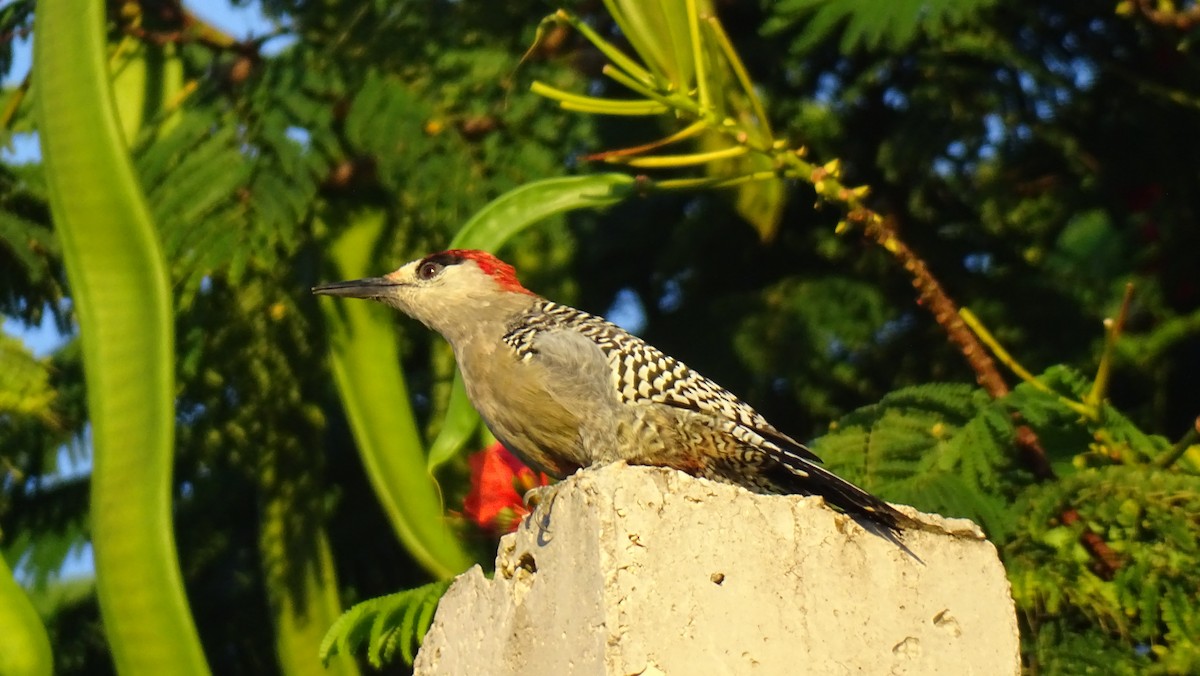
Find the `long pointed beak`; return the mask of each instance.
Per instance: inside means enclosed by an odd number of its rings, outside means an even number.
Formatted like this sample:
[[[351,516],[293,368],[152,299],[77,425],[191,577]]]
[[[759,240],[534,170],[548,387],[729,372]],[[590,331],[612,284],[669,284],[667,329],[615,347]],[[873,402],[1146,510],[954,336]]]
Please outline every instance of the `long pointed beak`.
[[[379,298],[389,295],[389,289],[403,284],[381,277],[375,277],[317,285],[311,289],[314,294],[372,299]]]

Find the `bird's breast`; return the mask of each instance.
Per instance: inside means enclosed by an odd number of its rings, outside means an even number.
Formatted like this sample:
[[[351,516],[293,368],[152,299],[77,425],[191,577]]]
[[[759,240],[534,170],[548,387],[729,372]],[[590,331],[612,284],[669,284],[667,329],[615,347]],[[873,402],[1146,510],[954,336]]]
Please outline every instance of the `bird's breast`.
[[[583,412],[566,407],[552,395],[547,378],[532,364],[504,351],[495,351],[488,354],[462,355],[459,362],[469,399],[494,435],[511,451],[532,467],[557,477],[569,475],[579,468],[591,464],[582,446],[580,431]]]

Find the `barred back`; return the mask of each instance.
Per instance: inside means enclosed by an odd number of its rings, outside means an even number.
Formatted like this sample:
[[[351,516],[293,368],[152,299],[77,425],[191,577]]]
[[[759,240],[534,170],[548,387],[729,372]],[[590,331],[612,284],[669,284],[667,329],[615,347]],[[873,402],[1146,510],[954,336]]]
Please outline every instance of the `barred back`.
[[[691,370],[686,365],[604,319],[571,307],[543,300],[517,321],[505,335],[504,342],[514,350],[521,359],[531,359],[535,353],[534,340],[539,332],[555,329],[569,329],[589,338],[603,351],[611,370],[612,384],[624,403],[651,402],[689,409],[725,418],[745,428],[778,434],[765,418],[718,384]],[[757,445],[765,439],[743,439]]]

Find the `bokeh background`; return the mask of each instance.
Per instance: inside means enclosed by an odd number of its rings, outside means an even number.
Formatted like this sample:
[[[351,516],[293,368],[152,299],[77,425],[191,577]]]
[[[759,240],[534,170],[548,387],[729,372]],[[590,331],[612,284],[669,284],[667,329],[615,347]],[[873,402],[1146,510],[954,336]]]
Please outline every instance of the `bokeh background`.
[[[650,141],[675,129],[668,118],[599,117],[565,111],[528,90],[534,79],[597,96],[627,96],[600,72],[605,58],[576,32],[557,25],[537,39],[539,22],[557,6],[530,0],[184,2],[108,2],[109,66],[119,91],[122,59],[166,58],[176,74],[176,92],[127,131],[129,151],[163,246],[175,314],[175,456],[171,506],[184,585],[209,667],[222,675],[304,671],[281,654],[280,617],[320,592],[344,606],[438,578],[398,540],[369,480],[330,371],[330,329],[308,288],[337,274],[329,253],[347,231],[369,220],[378,229],[367,256],[378,274],[448,244],[462,223],[489,201],[533,180],[609,170],[587,155]],[[1109,350],[1108,401],[1154,450],[1179,449],[1167,480],[1149,471],[1123,477],[1128,495],[1088,482],[1063,486],[1053,509],[1017,489],[1041,481],[1009,439],[1005,472],[1022,478],[995,490],[1010,511],[995,520],[1014,561],[1032,551],[1079,560],[1056,577],[1029,581],[1020,605],[1030,673],[1185,672],[1200,665],[1200,618],[1173,594],[1195,588],[1195,549],[1174,545],[1198,531],[1195,422],[1200,410],[1200,63],[1195,50],[1199,15],[1194,2],[838,2],[827,0],[715,1],[713,5],[755,83],[777,135],[821,163],[838,158],[847,185],[870,185],[870,206],[894,219],[899,233],[958,303],[971,309],[1021,365],[1085,389],[1105,352],[1105,320],[1118,316],[1127,284],[1133,287],[1121,337]],[[526,229],[499,252],[537,293],[608,317],[741,395],[783,431],[800,439],[821,438],[837,420],[906,387],[951,382],[972,393],[977,375],[916,297],[908,273],[860,232],[836,233],[843,211],[819,201],[810,182],[790,179],[771,203],[747,208],[733,191],[654,191],[603,210],[579,210]],[[6,102],[0,163],[0,385],[0,549],[48,630],[58,674],[104,674],[114,669],[95,591],[88,499],[92,448],[75,308],[52,219],[32,91],[30,43],[37,33],[34,2],[18,0],[0,8],[0,58]],[[438,337],[397,316],[393,327],[420,438],[428,442],[441,431],[453,374],[452,356]],[[442,498],[464,552],[487,566],[497,534],[462,515],[473,482],[469,455],[492,441],[474,427],[464,449],[436,470]],[[1060,473],[1138,465],[1096,430],[1059,416],[1041,432]],[[1146,568],[1128,577],[1095,566],[1088,532]],[[564,3],[617,45],[623,39],[601,2]],[[834,466],[869,484],[850,457],[831,445]],[[1165,544],[1150,561],[1130,553],[1147,540]],[[1176,585],[1148,591],[1136,581],[1150,577]],[[1063,523],[1063,509],[1083,509],[1083,521]],[[1051,565],[1030,554],[1023,575]],[[1086,512],[1089,499],[1113,511]],[[1159,512],[1140,501],[1162,497]]]

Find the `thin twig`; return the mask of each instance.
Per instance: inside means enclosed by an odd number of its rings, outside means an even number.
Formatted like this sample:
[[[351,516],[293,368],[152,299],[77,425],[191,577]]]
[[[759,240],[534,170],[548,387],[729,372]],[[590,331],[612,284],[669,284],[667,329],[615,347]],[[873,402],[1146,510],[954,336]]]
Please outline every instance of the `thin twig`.
[[[1154,464],[1158,467],[1165,469],[1171,467],[1176,462],[1193,446],[1200,442],[1200,417],[1197,417],[1192,426],[1183,436],[1168,452],[1155,460]]]
[[[1083,403],[1072,400],[1056,392],[1031,373],[1013,357],[1008,352],[974,314],[968,308],[960,308],[959,314],[963,321],[979,339],[983,343],[988,347],[996,358],[1023,381],[1038,390],[1058,400],[1061,404],[1084,417],[1094,421],[1099,419],[1098,408],[1090,408]]]
[[[707,127],[703,121],[697,121],[681,130],[661,139],[648,143],[616,150],[604,151],[583,156],[582,159],[586,161],[606,161],[614,157],[619,157],[642,154],[695,136],[705,131]]]
[[[864,233],[891,254],[902,266],[912,279],[912,284],[918,293],[918,303],[926,308],[945,332],[950,342],[957,347],[975,373],[977,382],[993,398],[1003,397],[1010,391],[995,363],[977,337],[962,320],[958,307],[930,271],[927,265],[898,235],[895,218],[891,216],[883,218],[863,218],[852,213],[849,219],[865,223]]]
[[[1116,343],[1123,331],[1131,303],[1134,288],[1132,283],[1127,282],[1119,311],[1114,319],[1106,320],[1106,331],[1105,343],[1096,375],[1091,388],[1083,401],[1084,405],[1093,410],[1098,412],[1107,390]]]

